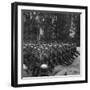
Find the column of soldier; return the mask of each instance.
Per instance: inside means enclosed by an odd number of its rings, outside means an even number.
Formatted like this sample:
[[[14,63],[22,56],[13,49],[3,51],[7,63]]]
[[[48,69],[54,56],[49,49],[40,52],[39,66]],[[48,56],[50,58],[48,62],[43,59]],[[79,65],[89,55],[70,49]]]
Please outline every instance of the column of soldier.
[[[47,43],[49,44],[45,43],[40,44],[36,43],[28,43],[30,44],[25,44],[24,47],[24,63],[27,67],[28,68],[27,71],[28,76],[31,71],[33,77],[34,76],[42,76],[41,72],[42,73],[40,70],[42,69],[40,69],[40,65],[45,64],[49,67],[46,68],[47,71],[43,70],[45,71],[45,76],[47,75],[48,77],[50,72],[51,73],[53,72],[53,68],[58,65],[68,66],[72,64],[75,58],[79,56],[77,55],[80,55],[76,48],[76,45],[71,45],[67,44],[67,45],[60,43],[61,44],[57,43]],[[41,54],[41,58],[40,56]]]

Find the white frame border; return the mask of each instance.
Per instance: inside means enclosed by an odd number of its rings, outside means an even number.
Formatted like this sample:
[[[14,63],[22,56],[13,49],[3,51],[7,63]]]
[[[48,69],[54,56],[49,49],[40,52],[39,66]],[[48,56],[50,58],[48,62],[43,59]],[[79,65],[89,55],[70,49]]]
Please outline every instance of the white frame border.
[[[81,81],[85,80],[85,10],[83,9],[78,9],[64,8],[58,8],[46,7],[42,6],[42,7],[37,6],[39,7],[33,6],[25,6],[22,5],[18,6],[18,71],[17,69],[18,75],[18,84],[26,84],[39,83],[43,83],[54,82],[58,82],[73,81],[78,81],[83,80]],[[81,67],[80,72],[81,73],[79,77],[78,75],[76,76],[59,76],[55,77],[55,75],[53,78],[53,76],[41,78],[39,77],[35,78],[33,77],[32,79],[32,77],[25,79],[21,79],[21,51],[20,53],[21,49],[21,11],[22,9],[31,10],[41,10],[45,11],[43,10],[48,11],[48,10],[51,11],[61,11],[65,12],[63,11],[68,12],[80,12],[81,14],[80,21],[81,19],[80,24],[80,33],[81,31],[80,35],[81,34],[80,38],[81,38],[80,42],[81,40],[80,45],[81,43],[80,50],[80,60],[82,60],[82,62],[80,62],[80,69]]]

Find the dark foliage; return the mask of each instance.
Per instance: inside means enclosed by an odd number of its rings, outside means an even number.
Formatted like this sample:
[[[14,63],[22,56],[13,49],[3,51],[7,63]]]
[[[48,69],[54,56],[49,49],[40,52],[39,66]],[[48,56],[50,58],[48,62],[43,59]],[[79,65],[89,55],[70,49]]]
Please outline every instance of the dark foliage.
[[[63,12],[49,12],[45,11],[47,12],[43,11],[45,12],[41,11],[23,11],[23,15],[22,13],[23,19],[23,30],[24,42],[34,41],[37,40],[37,42],[40,38],[41,41],[51,42],[50,41],[54,42],[53,41],[69,43],[73,43],[73,42],[77,44],[79,47],[80,45],[79,41],[80,43],[80,14],[78,13],[73,13],[67,12],[69,13]],[[40,28],[43,32],[43,35],[40,35]]]

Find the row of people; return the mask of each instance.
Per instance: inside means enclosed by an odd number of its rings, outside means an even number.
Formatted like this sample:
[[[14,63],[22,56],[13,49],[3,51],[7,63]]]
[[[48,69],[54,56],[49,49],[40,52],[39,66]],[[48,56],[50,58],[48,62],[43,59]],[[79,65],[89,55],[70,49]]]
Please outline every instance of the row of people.
[[[63,45],[65,44],[61,44],[60,43],[61,47],[57,47],[58,43],[55,48],[54,46],[52,47],[45,47],[49,49],[42,48],[42,49],[40,48],[39,47],[36,49],[30,47],[32,46],[29,46],[25,48],[24,49],[24,64],[28,67],[27,72],[30,71],[32,72],[32,76],[36,76],[41,75],[38,70],[40,70],[40,65],[45,64],[48,66],[47,71],[48,72],[52,72],[54,67],[57,65],[71,65],[73,62],[76,56],[77,58],[79,54],[80,53],[76,50],[76,46],[75,45],[67,46]],[[46,73],[45,71],[45,74],[46,75],[49,75],[47,74]],[[40,49],[38,51],[38,48]]]

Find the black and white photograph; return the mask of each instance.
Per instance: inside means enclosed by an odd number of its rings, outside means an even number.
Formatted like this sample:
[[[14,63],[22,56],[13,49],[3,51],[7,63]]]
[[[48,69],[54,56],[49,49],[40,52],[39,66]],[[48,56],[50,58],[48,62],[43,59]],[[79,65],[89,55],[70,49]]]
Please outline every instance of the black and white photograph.
[[[86,35],[86,13],[87,7],[71,6],[56,5],[52,5],[42,4],[41,5],[37,4],[18,3],[14,3],[14,5],[12,5],[14,16],[11,16],[15,19],[13,19],[14,27],[13,32],[15,32],[14,30],[16,30],[15,36],[14,41],[15,39],[15,49],[16,61],[12,61],[15,62],[14,70],[16,70],[12,77],[17,79],[16,80],[14,84],[13,82],[13,85],[18,85],[20,84],[24,86],[25,85],[33,85],[37,83],[38,85],[43,84],[44,86],[44,83],[48,85],[48,83],[56,83],[58,84],[66,82],[66,83],[81,82],[87,81],[86,78],[87,69],[86,65],[87,60],[86,55]]]
[[[22,78],[25,77],[34,77],[51,76],[55,76],[60,75],[58,76],[65,75],[80,75],[80,13],[66,12],[57,12],[51,11],[53,12],[47,11],[42,11],[26,10],[22,10],[22,65]]]

